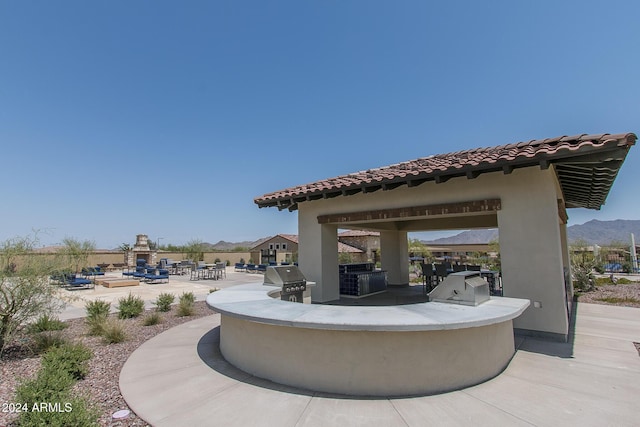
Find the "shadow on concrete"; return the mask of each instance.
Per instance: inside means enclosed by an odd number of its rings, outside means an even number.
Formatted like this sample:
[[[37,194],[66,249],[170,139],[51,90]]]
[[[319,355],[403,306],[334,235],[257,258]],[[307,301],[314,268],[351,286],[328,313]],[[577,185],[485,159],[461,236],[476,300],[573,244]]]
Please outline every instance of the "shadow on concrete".
[[[575,329],[579,303],[574,300],[572,307],[567,340],[566,343],[540,337],[521,336],[517,336],[516,341],[521,340],[521,344],[517,346],[517,350],[524,351],[562,358],[574,358]]]
[[[201,360],[208,366],[220,374],[228,377],[234,380],[255,386],[285,393],[314,397],[317,393],[311,391],[280,384],[264,379],[257,377],[239,369],[226,361],[220,350],[220,325],[209,331],[201,337],[197,344],[197,353]]]

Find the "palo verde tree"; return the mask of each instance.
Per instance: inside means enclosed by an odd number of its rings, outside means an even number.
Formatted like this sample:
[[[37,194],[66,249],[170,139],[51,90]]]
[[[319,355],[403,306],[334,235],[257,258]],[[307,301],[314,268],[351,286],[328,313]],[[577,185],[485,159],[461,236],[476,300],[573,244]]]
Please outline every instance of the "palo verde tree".
[[[75,272],[79,272],[81,268],[88,266],[88,257],[95,251],[96,247],[95,242],[86,240],[84,241],[80,241],[70,237],[65,237],[63,240],[63,247],[58,253],[62,258],[61,262],[65,265],[65,267],[74,271]]]
[[[49,276],[58,266],[56,262],[57,258],[34,252],[37,241],[36,237],[19,237],[0,243],[0,356],[13,335],[30,321],[45,314],[51,315],[60,311],[64,307],[64,302],[56,297],[57,288],[49,282]]]
[[[204,260],[204,251],[205,249],[204,244],[201,240],[193,239],[188,242],[183,248],[184,254],[186,258],[195,261],[200,261]]]

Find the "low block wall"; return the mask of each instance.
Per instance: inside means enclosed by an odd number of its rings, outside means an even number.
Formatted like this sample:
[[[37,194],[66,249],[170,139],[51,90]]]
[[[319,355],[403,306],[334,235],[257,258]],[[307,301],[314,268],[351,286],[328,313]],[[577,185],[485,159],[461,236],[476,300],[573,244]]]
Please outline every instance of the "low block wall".
[[[253,375],[279,383],[310,390],[361,396],[403,396],[432,394],[454,390],[477,384],[494,377],[504,370],[515,353],[512,320],[490,325],[464,329],[399,332],[326,330],[270,325],[223,315],[221,319],[221,351],[225,358],[235,366]]]

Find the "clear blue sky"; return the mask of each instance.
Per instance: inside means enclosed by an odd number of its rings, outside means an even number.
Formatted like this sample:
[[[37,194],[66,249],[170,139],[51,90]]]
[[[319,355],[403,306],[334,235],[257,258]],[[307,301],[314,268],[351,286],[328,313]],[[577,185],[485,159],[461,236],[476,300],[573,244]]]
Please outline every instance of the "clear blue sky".
[[[58,1],[0,0],[0,240],[40,230],[41,245],[55,244],[65,237],[94,241],[102,249],[134,242],[136,234],[143,233],[163,244],[181,244],[193,239],[210,242],[251,240],[279,233],[297,233],[297,214],[257,208],[252,199],[265,193],[321,179],[434,154],[554,136],[587,133],[640,132],[640,25],[640,2],[634,1],[247,1]],[[633,147],[602,211],[569,210],[570,225],[594,219],[640,219],[640,147]]]

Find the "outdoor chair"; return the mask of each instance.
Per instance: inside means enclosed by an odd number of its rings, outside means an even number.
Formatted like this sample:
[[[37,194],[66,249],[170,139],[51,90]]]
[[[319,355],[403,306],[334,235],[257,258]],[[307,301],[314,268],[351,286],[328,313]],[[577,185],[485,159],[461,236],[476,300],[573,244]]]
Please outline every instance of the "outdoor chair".
[[[437,277],[435,273],[431,264],[421,263],[422,270],[423,288],[424,293],[430,292],[437,284]]]
[[[453,266],[453,271],[456,272],[466,271],[466,266],[461,264],[456,264],[454,265]]]
[[[215,270],[216,278],[222,279],[222,277],[226,278],[226,263],[224,262],[217,262],[216,265]]]
[[[438,284],[441,281],[449,274],[448,267],[446,264],[435,264],[435,273],[437,280]]]
[[[67,290],[94,289],[94,284],[91,280],[77,277],[75,273],[68,273],[63,276],[64,284]]]
[[[101,267],[86,267],[82,269],[81,274],[84,278],[88,278],[91,277],[95,278],[95,276],[104,276],[105,274],[101,269]]]
[[[191,268],[190,280],[197,280],[204,279],[206,276],[206,268],[202,267],[198,264],[193,264],[192,263]]]
[[[144,279],[147,272],[147,271],[146,267],[141,266],[137,266],[135,272],[133,272],[132,277],[139,279]]]
[[[240,263],[235,263],[234,271],[246,271],[246,265],[244,263],[238,262]]]
[[[167,284],[169,281],[169,271],[166,269],[159,268],[161,269],[147,269],[147,274],[145,274],[145,281],[150,284],[154,283],[158,281],[166,280]]]
[[[245,271],[251,273],[256,273],[257,271],[257,266],[254,264],[247,264],[246,267]]]
[[[267,265],[265,264],[259,264],[257,267],[257,272],[260,273],[266,273],[267,267]]]
[[[467,267],[469,271],[481,271],[481,266],[479,265],[468,265]]]

